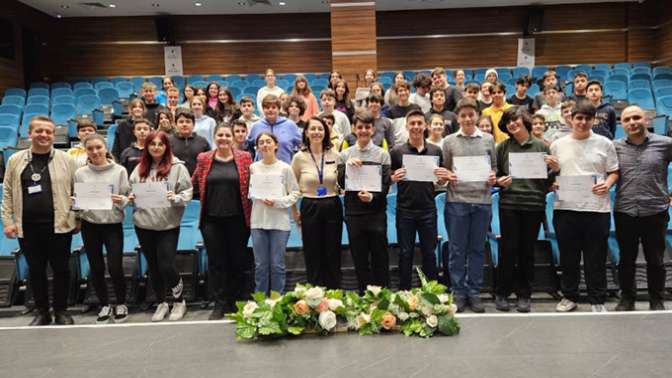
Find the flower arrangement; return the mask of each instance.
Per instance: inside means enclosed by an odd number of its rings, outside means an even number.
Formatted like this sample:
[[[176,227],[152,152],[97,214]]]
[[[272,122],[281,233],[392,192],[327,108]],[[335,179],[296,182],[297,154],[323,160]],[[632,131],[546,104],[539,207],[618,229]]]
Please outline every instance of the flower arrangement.
[[[451,295],[447,293],[447,288],[435,281],[428,281],[422,272],[418,269],[422,287],[406,291],[393,292],[389,289],[376,286],[368,286],[366,292],[361,296],[353,292],[345,292],[341,290],[327,290],[309,285],[296,285],[294,290],[283,295],[273,292],[268,298],[262,293],[253,293],[253,300],[237,303],[238,312],[226,315],[236,322],[236,337],[243,340],[282,337],[307,333],[327,334],[339,331],[353,330],[362,335],[370,335],[382,332],[400,332],[407,336],[431,337],[438,333],[449,337],[459,333],[460,327],[454,316],[457,310]]]

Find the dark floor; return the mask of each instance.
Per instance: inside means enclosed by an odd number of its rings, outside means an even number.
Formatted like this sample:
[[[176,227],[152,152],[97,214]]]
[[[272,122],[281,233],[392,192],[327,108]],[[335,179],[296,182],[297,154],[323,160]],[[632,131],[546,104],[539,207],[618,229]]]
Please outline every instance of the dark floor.
[[[465,314],[461,316],[462,333],[455,337],[437,337],[427,340],[394,334],[364,337],[353,334],[341,334],[324,337],[308,336],[271,342],[240,342],[235,340],[234,325],[197,320],[207,318],[207,311],[193,310],[185,322],[153,324],[144,322],[102,327],[93,326],[93,315],[77,315],[77,322],[82,325],[69,328],[12,328],[8,321],[19,319],[24,326],[30,318],[24,316],[2,319],[0,331],[3,346],[0,355],[0,370],[5,377],[293,377],[461,377],[672,377],[672,371],[672,312],[651,313],[647,312],[594,314],[587,313],[557,314],[542,312],[527,315],[490,313],[485,315]],[[151,313],[133,313],[132,321],[147,321]]]

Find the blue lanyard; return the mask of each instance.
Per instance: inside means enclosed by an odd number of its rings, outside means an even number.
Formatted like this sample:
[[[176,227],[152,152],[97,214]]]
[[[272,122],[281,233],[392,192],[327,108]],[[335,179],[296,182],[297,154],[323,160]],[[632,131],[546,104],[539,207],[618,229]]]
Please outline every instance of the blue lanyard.
[[[321,163],[319,167],[318,166],[313,154],[311,150],[310,154],[318,172],[318,176],[320,184],[321,186],[323,183],[324,163],[324,152],[322,153],[321,158]]]

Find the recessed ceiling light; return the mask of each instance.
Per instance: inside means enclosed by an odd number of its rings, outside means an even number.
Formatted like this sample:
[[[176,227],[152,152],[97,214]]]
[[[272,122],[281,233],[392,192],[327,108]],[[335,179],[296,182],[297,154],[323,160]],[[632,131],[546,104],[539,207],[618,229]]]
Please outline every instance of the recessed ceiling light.
[[[153,7],[157,7],[157,8],[161,5],[158,3],[152,3],[151,6]]]
[[[59,8],[64,9],[69,9],[70,6],[65,4],[59,6],[61,7]]]
[[[282,1],[278,3],[280,7],[281,6],[285,6],[286,4],[286,2]]]
[[[60,19],[61,17],[62,19],[62,15],[61,14],[57,14],[56,17]]]
[[[196,2],[195,1],[194,6],[198,7],[201,7],[203,4],[200,2]]]
[[[111,4],[113,3],[109,4],[109,8],[116,8],[116,4]]]

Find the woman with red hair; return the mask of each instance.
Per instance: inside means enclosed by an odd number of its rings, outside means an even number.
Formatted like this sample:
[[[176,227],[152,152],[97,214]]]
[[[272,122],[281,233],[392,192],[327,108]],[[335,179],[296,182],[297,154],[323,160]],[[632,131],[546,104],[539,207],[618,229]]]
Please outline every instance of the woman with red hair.
[[[156,182],[165,182],[167,191],[166,196],[168,207],[146,208],[136,205],[134,209],[133,218],[141,249],[147,260],[150,279],[159,304],[151,321],[162,321],[168,313],[170,307],[166,301],[166,286],[171,289],[174,303],[169,320],[181,320],[186,312],[186,305],[183,295],[183,283],[177,271],[175,263],[181,220],[187,203],[192,199],[193,190],[191,180],[186,165],[180,160],[173,156],[167,134],[162,131],[152,131],[148,137],[141,161],[132,173],[129,180],[132,186],[139,183]],[[128,200],[135,201],[135,194],[131,193]]]

